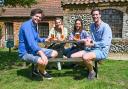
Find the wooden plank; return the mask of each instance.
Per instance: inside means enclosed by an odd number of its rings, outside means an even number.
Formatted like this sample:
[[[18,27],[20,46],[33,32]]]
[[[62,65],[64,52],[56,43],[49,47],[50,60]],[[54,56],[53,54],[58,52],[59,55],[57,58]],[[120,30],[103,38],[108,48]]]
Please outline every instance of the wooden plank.
[[[49,62],[82,62],[83,61],[82,58],[66,58],[68,59],[62,58],[51,58],[50,57]]]

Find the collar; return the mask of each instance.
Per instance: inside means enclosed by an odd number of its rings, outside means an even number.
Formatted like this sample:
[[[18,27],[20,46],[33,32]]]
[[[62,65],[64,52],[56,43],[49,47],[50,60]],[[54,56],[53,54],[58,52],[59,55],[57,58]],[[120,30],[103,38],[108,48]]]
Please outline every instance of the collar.
[[[98,24],[98,25],[97,27],[95,22],[94,24],[94,30],[97,31],[98,31],[98,30],[103,22],[102,20],[100,24]]]
[[[33,19],[30,19],[31,23],[31,24],[33,27],[37,27],[37,23],[36,25],[32,20]]]

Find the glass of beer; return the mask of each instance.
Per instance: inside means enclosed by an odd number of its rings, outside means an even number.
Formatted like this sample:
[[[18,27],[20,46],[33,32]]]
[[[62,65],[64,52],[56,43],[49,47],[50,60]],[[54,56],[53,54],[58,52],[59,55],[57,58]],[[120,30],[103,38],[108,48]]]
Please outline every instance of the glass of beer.
[[[55,35],[53,34],[51,34],[51,40],[54,40],[55,39]]]
[[[76,40],[80,40],[80,33],[75,33],[75,38]]]
[[[63,40],[64,40],[64,34],[61,34],[60,39]]]

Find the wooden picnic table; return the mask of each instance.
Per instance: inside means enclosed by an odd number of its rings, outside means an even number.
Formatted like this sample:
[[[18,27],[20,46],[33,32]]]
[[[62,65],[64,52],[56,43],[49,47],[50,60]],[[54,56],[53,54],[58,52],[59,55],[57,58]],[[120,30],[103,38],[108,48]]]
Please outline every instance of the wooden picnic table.
[[[63,58],[63,53],[65,49],[64,47],[66,43],[67,45],[67,43],[70,44],[75,45],[80,48],[82,47],[78,44],[77,43],[79,42],[75,41],[71,41],[67,40],[65,41],[55,41],[45,42],[44,45],[47,45],[47,48],[53,49],[58,51],[59,54],[57,58],[51,58],[50,57],[49,62],[56,62],[57,63],[57,67],[59,71],[60,70],[62,69],[61,64],[61,62],[83,62],[82,58],[66,58],[68,59]],[[94,64],[94,69],[96,73],[96,78],[97,76],[98,70],[98,66],[97,65],[99,61],[95,61]],[[34,64],[32,64],[32,72],[34,68]],[[58,46],[58,47],[55,46],[59,45]]]
[[[65,49],[65,48],[69,48],[73,46],[73,45],[82,50],[83,49],[82,45],[85,45],[81,42],[77,41],[72,40],[74,41],[70,40],[65,40],[63,41],[54,41],[46,42],[44,43],[48,49],[53,49],[57,51],[58,51],[59,54],[58,57],[61,58],[63,57],[63,53]],[[68,44],[68,47],[66,47],[66,44]],[[70,46],[69,47],[69,45],[70,45]]]

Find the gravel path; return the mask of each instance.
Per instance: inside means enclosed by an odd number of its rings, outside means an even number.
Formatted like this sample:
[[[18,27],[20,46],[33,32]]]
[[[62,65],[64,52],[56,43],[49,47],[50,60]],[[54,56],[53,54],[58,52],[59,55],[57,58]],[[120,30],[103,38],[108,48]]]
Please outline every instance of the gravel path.
[[[127,60],[128,62],[128,53],[110,53],[108,59],[115,60]]]

